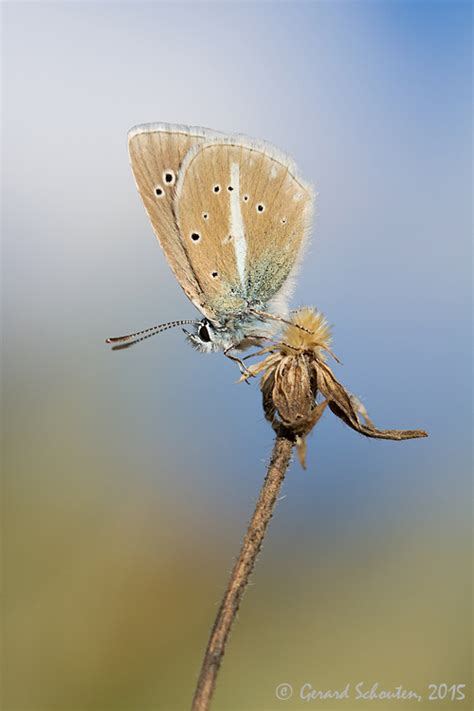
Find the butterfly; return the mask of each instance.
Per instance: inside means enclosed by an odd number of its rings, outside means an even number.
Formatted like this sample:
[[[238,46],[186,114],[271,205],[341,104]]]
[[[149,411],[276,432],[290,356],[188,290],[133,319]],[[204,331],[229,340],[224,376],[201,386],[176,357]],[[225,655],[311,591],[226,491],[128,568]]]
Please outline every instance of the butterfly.
[[[128,135],[129,157],[137,188],[168,263],[186,295],[204,317],[200,319],[172,321],[124,336],[106,339],[119,350],[173,327],[193,324],[193,332],[185,331],[187,340],[197,349],[204,352],[220,351],[242,365],[242,360],[231,354],[271,339],[287,316],[289,295],[309,232],[313,202],[313,188],[299,177],[296,166],[290,158],[269,144],[240,135],[228,135],[203,128],[152,122],[132,128]]]

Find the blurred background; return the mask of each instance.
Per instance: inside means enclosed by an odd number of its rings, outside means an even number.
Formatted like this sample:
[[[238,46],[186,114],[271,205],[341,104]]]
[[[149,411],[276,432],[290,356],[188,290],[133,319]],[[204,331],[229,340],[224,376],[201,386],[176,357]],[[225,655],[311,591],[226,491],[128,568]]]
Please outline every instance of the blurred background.
[[[197,125],[264,138],[292,155],[319,194],[312,246],[305,259],[292,304],[319,306],[334,326],[334,349],[344,363],[334,369],[338,378],[364,401],[375,423],[382,428],[427,428],[429,439],[401,443],[365,440],[328,413],[309,440],[307,472],[293,464],[226,653],[215,699],[216,711],[256,711],[284,709],[471,709],[473,701],[429,701],[429,684],[471,684],[470,310],[471,8],[468,2],[80,3],[3,3],[3,414],[5,475],[3,489],[3,709],[10,711],[177,711],[188,709],[210,628],[263,478],[273,435],[262,415],[258,386],[237,385],[237,368],[221,356],[194,353],[177,328],[125,352],[110,352],[105,337],[196,314],[171,274],[149,225],[128,165],[125,133],[135,123],[162,121]],[[316,689],[339,689],[359,682],[418,690],[423,701],[302,701],[297,697],[304,682]],[[278,702],[274,688],[284,682],[294,685],[294,698]]]

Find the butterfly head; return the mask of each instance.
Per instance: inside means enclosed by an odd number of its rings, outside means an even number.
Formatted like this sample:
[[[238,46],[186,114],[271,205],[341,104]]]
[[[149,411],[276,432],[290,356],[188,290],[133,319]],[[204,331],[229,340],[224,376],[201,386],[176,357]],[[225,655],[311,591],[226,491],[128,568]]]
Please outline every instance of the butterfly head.
[[[186,334],[186,338],[191,345],[196,349],[202,352],[210,352],[222,350],[228,345],[228,337],[222,329],[217,327],[208,318],[203,318],[202,321],[196,322],[194,334],[182,329]]]
[[[229,318],[223,317],[221,322],[214,322],[205,317],[199,321],[195,322],[195,331],[191,333],[184,329],[188,341],[195,349],[205,353],[222,351],[226,352],[230,349],[244,350],[253,345],[261,345],[262,339],[267,341],[278,328],[273,321],[264,322],[259,316],[255,316],[251,311],[246,310],[241,313]]]

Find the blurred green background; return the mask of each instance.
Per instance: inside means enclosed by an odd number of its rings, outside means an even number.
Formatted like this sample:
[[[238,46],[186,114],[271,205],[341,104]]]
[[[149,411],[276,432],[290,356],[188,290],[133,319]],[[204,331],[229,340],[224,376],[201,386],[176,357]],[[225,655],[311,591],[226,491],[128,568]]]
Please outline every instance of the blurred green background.
[[[272,711],[296,709],[471,709],[471,532],[470,281],[471,5],[463,2],[133,3],[3,3],[3,497],[3,706],[4,711],[176,711],[188,709],[208,634],[259,489],[272,446],[272,434],[262,415],[258,387],[236,386],[237,369],[223,357],[195,354],[177,329],[119,354],[105,347],[104,337],[195,314],[166,265],[138,197],[128,165],[125,138],[131,125],[155,120],[195,124],[265,138],[291,154],[319,193],[314,235],[292,303],[317,305],[335,326],[334,349],[344,362],[335,375],[361,397],[379,427],[425,427],[430,439],[401,443],[366,441],[327,414],[310,439],[307,472],[293,464],[227,650],[215,699],[216,711]],[[297,696],[302,685],[334,690],[360,682],[417,690],[423,701],[302,701]],[[465,701],[429,701],[429,684],[468,684]],[[274,689],[283,682],[294,685],[293,698],[279,702]]]

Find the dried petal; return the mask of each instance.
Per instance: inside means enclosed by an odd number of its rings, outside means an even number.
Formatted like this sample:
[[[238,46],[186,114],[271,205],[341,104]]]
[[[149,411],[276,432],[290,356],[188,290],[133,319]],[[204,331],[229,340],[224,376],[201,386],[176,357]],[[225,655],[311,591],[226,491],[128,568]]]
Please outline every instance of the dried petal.
[[[351,398],[345,388],[336,379],[330,368],[324,363],[316,360],[313,364],[316,374],[318,390],[328,399],[329,403],[336,402],[343,413],[348,424],[350,424],[356,428],[359,424],[357,413],[353,406]]]
[[[382,430],[362,424],[359,422],[354,423],[347,418],[344,411],[340,408],[339,403],[333,401],[328,403],[331,411],[346,423],[350,427],[366,437],[399,441],[402,440],[427,437],[428,433],[422,430]]]
[[[302,468],[306,471],[306,459],[307,445],[305,436],[297,436],[296,441],[296,450],[299,462]]]

